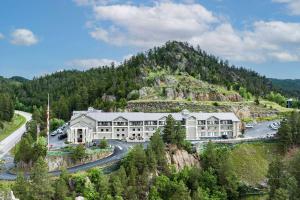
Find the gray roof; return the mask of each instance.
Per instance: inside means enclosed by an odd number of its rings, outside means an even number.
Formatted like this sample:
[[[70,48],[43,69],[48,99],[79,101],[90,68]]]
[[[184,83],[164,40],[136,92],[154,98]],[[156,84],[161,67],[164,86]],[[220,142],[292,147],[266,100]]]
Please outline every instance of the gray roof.
[[[192,112],[187,114],[179,113],[155,113],[133,112],[104,112],[97,110],[93,110],[91,111],[79,111],[81,112],[75,111],[74,110],[73,115],[71,120],[77,118],[78,116],[85,115],[97,121],[112,121],[119,117],[122,117],[130,121],[137,121],[158,120],[171,114],[175,120],[181,120],[184,118],[194,117],[198,120],[204,120],[208,119],[212,117],[215,117],[221,120],[225,120],[240,121],[234,113],[210,113]]]

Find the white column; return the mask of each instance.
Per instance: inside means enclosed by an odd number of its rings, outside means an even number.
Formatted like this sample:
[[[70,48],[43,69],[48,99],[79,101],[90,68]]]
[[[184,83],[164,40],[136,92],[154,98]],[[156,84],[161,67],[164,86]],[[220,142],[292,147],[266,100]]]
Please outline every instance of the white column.
[[[219,120],[219,137],[221,134],[221,120]]]
[[[198,121],[196,117],[196,138],[194,138],[198,140],[199,139],[198,126]]]
[[[208,127],[207,120],[205,120],[206,133],[206,138],[208,135]]]

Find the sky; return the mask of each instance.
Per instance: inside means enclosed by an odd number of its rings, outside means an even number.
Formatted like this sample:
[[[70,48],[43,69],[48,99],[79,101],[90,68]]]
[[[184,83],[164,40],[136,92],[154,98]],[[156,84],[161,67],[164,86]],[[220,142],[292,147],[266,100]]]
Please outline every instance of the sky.
[[[172,40],[185,41],[225,60],[232,64],[252,69],[267,77],[300,79],[300,0],[176,0],[28,0],[24,1],[16,0],[1,0],[0,5],[0,75],[5,77],[20,76],[31,78],[66,69],[74,69],[83,70],[112,63],[118,64],[138,52],[142,52],[155,46],[163,45],[167,41]]]

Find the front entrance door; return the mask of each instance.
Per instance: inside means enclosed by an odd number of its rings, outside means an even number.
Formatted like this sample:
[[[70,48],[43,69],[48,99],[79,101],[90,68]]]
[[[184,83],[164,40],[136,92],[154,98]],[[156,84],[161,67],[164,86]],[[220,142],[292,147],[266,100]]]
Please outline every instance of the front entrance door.
[[[83,132],[83,130],[82,129],[78,129],[77,132],[77,142],[80,143],[82,142]]]

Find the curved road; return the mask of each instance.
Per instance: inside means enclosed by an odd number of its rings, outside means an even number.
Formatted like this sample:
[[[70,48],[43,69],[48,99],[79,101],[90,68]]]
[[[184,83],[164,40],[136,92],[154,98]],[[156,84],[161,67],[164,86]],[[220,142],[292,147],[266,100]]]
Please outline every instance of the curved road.
[[[94,167],[104,165],[121,160],[126,154],[133,144],[127,143],[120,141],[116,141],[112,140],[108,142],[115,147],[113,154],[105,158],[88,163],[72,167],[67,169],[68,172],[73,173],[80,171],[86,170]],[[14,174],[9,172],[9,169],[6,170],[0,173],[0,180],[15,180],[17,176]],[[55,171],[52,171],[48,173],[54,176],[57,176],[62,172],[59,170]]]
[[[25,133],[26,129],[26,124],[29,121],[32,119],[32,115],[29,113],[21,111],[15,111],[15,113],[21,115],[26,118],[26,122],[25,124],[24,124],[18,129],[11,134],[3,140],[0,143],[0,159],[2,159],[15,145],[17,143],[21,140],[22,135]]]

